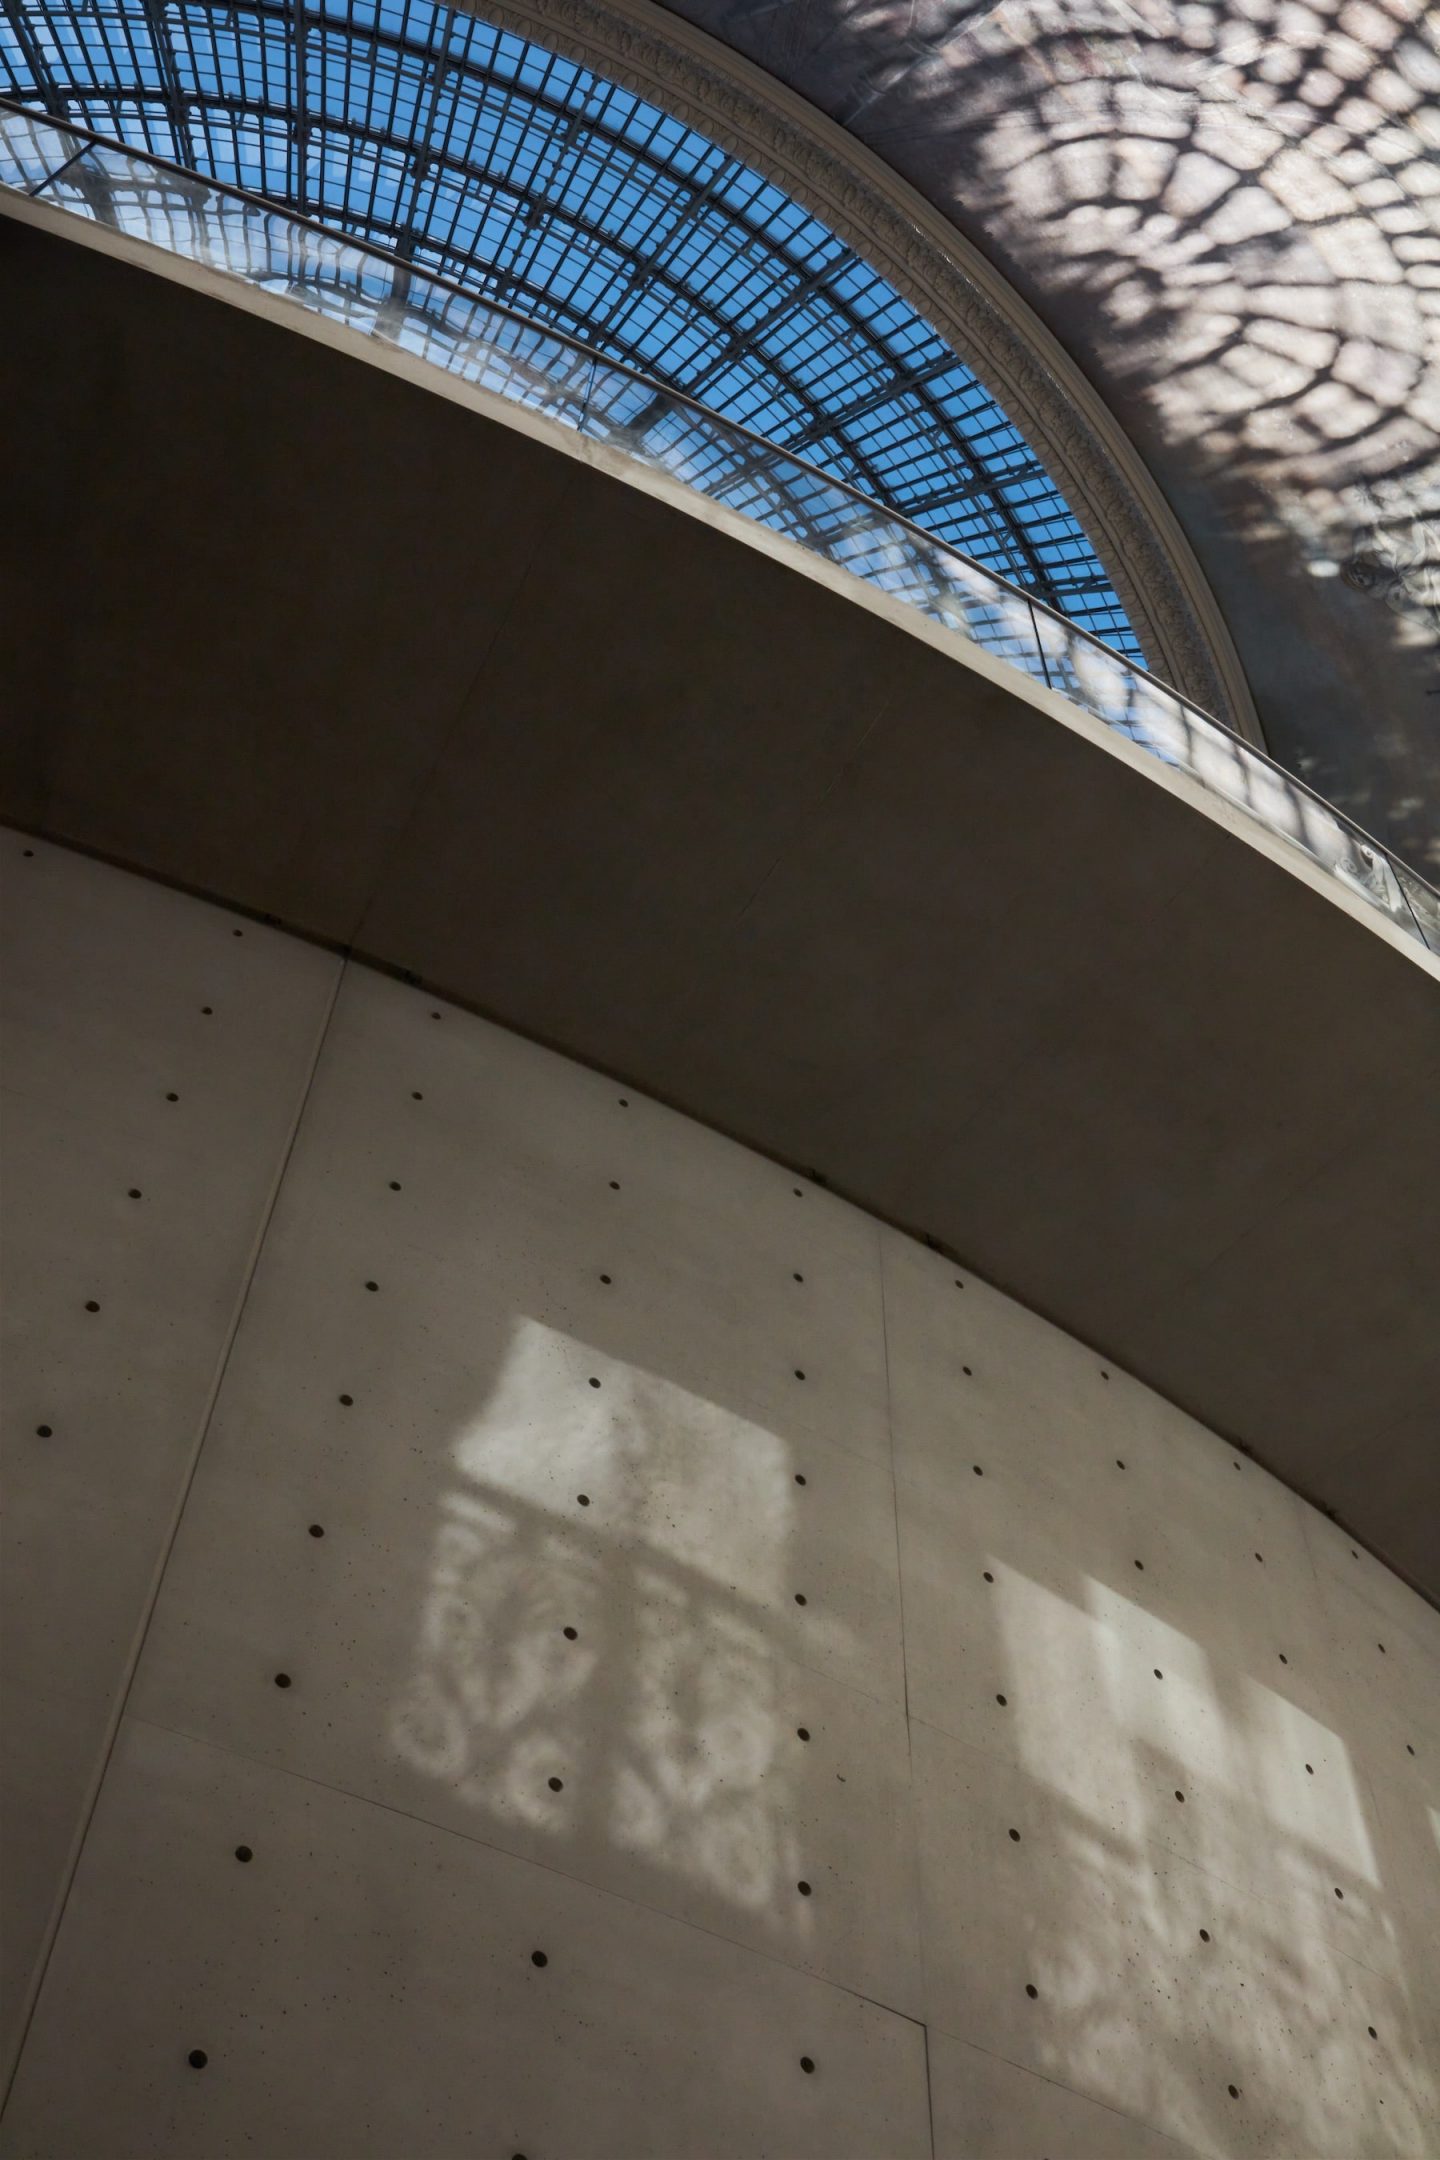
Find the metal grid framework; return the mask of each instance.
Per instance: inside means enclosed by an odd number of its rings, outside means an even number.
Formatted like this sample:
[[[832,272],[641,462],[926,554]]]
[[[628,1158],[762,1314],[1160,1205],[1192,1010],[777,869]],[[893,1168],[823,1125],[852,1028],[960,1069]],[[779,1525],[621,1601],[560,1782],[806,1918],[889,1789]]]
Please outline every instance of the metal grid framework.
[[[412,0],[239,0],[0,0],[0,83],[10,95],[210,177],[244,187],[578,338],[829,471],[1040,597],[1129,656],[1143,657],[1121,605],[1081,527],[1029,446],[973,374],[893,289],[795,201],[673,117],[581,67],[465,12]]]

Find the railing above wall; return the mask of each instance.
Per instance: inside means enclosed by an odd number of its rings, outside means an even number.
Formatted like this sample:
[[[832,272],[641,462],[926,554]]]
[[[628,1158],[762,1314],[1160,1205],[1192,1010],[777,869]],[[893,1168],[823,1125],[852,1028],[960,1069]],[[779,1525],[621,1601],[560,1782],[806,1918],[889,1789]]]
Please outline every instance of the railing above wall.
[[[595,439],[766,526],[924,614],[1061,695],[1277,835],[1430,949],[1440,952],[1440,894],[1299,780],[1136,665],[1027,593],[953,551],[929,533],[765,439],[546,326],[266,201],[0,100],[0,186],[219,271],[401,350],[485,390]]]

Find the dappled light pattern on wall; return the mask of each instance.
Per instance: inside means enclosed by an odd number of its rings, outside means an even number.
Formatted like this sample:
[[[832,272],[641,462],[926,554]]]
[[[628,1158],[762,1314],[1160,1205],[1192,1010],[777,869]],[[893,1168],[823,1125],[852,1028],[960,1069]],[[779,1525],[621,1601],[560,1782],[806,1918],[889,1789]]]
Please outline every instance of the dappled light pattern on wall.
[[[946,1257],[878,1224],[806,1177],[400,981],[330,962],[341,976],[21,2062],[6,2128],[16,2155],[81,2152],[96,2119],[116,2160],[177,2160],[250,2147],[272,2160],[442,2160],[462,2150],[583,2160],[1076,2160],[1433,2160],[1440,2112],[1440,1618],[1342,1532],[1217,1436]],[[124,878],[84,865],[91,892],[123,906]],[[55,1449],[28,1473],[43,1500]]]
[[[487,1423],[457,1451],[474,1482],[448,1495],[442,1514],[412,1680],[393,1717],[395,1748],[422,1775],[443,1780],[478,1809],[542,1835],[571,1839],[586,1827],[654,1869],[674,1872],[725,1903],[782,1920],[779,1935],[803,1929],[806,1915],[793,1890],[804,1871],[788,1819],[801,1752],[782,1725],[770,1631],[755,1593],[757,1575],[767,1589],[787,1546],[790,1483],[779,1442],[759,1433],[739,1457],[697,1456],[693,1484],[647,1510],[660,1435],[703,1408],[654,1383],[622,1386],[608,1408],[556,1436],[556,1450],[532,1442],[540,1407],[524,1382],[540,1378],[523,1335],[498,1391],[530,1409],[525,1454],[505,1463],[504,1428]],[[546,1507],[555,1455],[568,1456],[568,1483],[590,1487],[600,1537],[575,1530],[578,1502]],[[749,1504],[721,1512],[705,1489],[705,1464],[726,1469],[730,1495]],[[702,1549],[686,1555],[686,1517]]]

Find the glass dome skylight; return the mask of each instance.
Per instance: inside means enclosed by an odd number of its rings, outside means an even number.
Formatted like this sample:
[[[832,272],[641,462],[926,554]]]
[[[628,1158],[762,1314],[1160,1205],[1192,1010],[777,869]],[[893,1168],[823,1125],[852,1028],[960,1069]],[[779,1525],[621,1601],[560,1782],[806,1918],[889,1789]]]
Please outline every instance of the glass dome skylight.
[[[1119,600],[1079,524],[1032,450],[973,374],[901,297],[818,220],[751,169],[672,117],[592,72],[462,10],[408,0],[323,0],[273,6],[261,0],[0,0],[0,91],[207,176],[247,188],[579,338],[774,441],[895,509],[1137,659],[1142,655]]]

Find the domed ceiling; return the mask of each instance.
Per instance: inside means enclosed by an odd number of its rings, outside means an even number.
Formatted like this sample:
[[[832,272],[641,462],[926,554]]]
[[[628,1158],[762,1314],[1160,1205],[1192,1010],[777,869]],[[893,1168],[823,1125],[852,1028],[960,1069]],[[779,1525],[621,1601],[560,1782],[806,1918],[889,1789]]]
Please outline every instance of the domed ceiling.
[[[885,0],[672,0],[673,8],[843,126],[977,245],[1030,302],[1093,381],[1163,488],[1205,570],[1238,647],[1271,751],[1433,877],[1440,860],[1440,12],[1420,0]]]

